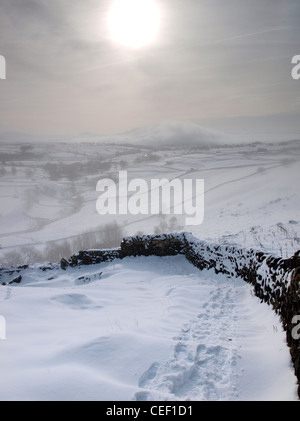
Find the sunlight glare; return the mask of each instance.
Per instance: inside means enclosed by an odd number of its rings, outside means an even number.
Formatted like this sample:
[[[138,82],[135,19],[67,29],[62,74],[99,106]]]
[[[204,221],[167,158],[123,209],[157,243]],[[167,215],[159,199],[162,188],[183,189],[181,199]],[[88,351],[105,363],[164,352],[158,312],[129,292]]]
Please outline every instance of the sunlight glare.
[[[145,46],[154,42],[157,32],[160,20],[158,7],[153,0],[116,0],[109,14],[109,27],[111,34],[113,40],[128,47],[137,48]]]

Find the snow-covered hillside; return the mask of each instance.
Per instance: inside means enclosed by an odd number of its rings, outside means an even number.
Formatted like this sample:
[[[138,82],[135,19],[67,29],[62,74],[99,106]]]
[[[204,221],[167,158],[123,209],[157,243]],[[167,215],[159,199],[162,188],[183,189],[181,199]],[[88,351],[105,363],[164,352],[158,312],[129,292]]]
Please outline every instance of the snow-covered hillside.
[[[0,266],[28,264],[32,266],[22,273],[22,282],[0,285],[0,314],[6,320],[6,340],[0,340],[1,369],[0,400],[276,400],[297,400],[297,386],[285,337],[278,318],[271,308],[254,296],[251,286],[240,279],[228,279],[211,271],[199,271],[182,256],[164,257],[131,257],[90,266],[42,271],[36,262],[56,262],[86,248],[118,247],[123,236],[188,231],[201,240],[217,244],[236,244],[243,248],[253,248],[286,258],[300,249],[300,201],[299,178],[300,141],[294,140],[279,143],[230,143],[230,139],[192,127],[170,124],[162,127],[150,128],[108,138],[88,136],[71,139],[45,138],[43,142],[3,137],[0,146],[1,161],[0,198]],[[120,170],[127,170],[129,180],[141,178],[148,182],[154,178],[203,179],[205,184],[205,221],[199,226],[186,226],[184,215],[98,215],[96,208],[98,179],[109,178],[116,181]]]
[[[297,386],[283,332],[278,318],[268,305],[262,304],[253,294],[250,286],[240,279],[228,279],[211,271],[200,272],[182,256],[160,257],[149,256],[123,259],[91,266],[43,271],[36,267],[24,271],[21,284],[8,284],[0,288],[1,312],[6,318],[7,339],[1,341],[1,367],[0,400],[146,400],[297,400]]]
[[[3,264],[40,262],[67,257],[82,248],[119,246],[121,237],[138,233],[150,234],[162,232],[190,231],[200,239],[221,243],[236,243],[243,247],[262,248],[282,257],[288,257],[300,248],[300,195],[298,186],[300,151],[300,141],[295,141],[273,144],[221,144],[211,146],[200,138],[197,147],[195,139],[191,134],[195,128],[181,128],[182,133],[191,136],[192,142],[178,148],[178,139],[171,135],[173,126],[167,126],[163,131],[155,130],[138,131],[141,143],[137,145],[137,134],[132,134],[133,146],[127,143],[129,135],[124,135],[119,143],[105,143],[103,138],[100,143],[83,141],[55,143],[55,139],[39,143],[3,142],[0,146],[1,159],[0,203],[0,260]],[[101,216],[97,213],[96,204],[99,194],[96,190],[97,183],[100,179],[107,178],[118,181],[119,170],[127,170],[128,180],[141,178],[148,183],[154,178],[203,179],[205,187],[205,203],[204,222],[197,226],[186,226],[184,216],[178,215],[109,215]],[[152,144],[159,134],[168,139],[167,145],[158,147]],[[95,237],[102,229],[101,239]],[[118,137],[106,140],[117,141]]]

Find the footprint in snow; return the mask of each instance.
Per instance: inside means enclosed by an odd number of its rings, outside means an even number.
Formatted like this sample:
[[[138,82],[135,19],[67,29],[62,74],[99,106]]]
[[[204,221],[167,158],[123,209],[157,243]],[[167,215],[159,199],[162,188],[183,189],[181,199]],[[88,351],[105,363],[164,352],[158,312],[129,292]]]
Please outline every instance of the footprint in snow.
[[[154,379],[157,373],[159,367],[159,363],[157,362],[153,362],[149,368],[143,373],[139,380],[139,384],[138,382],[139,387],[143,388],[147,386],[152,379]]]

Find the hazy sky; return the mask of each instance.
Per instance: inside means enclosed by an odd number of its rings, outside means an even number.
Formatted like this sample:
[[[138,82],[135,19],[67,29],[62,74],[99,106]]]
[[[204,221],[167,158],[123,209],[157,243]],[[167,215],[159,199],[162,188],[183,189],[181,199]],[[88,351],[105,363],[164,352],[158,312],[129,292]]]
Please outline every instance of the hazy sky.
[[[0,0],[0,52],[7,60],[7,80],[0,80],[0,131],[21,131],[39,133],[79,133],[83,132],[116,133],[140,126],[155,124],[164,121],[196,122],[208,128],[222,128],[264,123],[271,124],[280,122],[280,128],[287,129],[294,123],[300,129],[300,80],[292,80],[292,57],[300,53],[300,0],[156,0],[160,18],[157,36],[153,42],[137,49],[120,44],[113,39],[108,27],[108,14],[115,0]]]

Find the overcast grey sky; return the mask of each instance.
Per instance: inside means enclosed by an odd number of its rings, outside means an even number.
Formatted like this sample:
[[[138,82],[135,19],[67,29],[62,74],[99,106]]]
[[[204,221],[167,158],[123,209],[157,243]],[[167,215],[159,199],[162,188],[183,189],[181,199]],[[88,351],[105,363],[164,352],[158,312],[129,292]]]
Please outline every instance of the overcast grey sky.
[[[108,30],[107,17],[114,0],[0,0],[0,54],[5,56],[7,65],[7,80],[0,80],[0,131],[19,131],[50,134],[91,132],[106,133],[122,132],[132,128],[167,121],[195,122],[209,128],[232,128],[236,126],[279,123],[281,128],[288,129],[292,123],[299,128],[300,100],[300,80],[292,80],[292,57],[300,53],[300,0],[156,0],[161,16],[158,35],[153,43],[136,50],[116,43]]]

